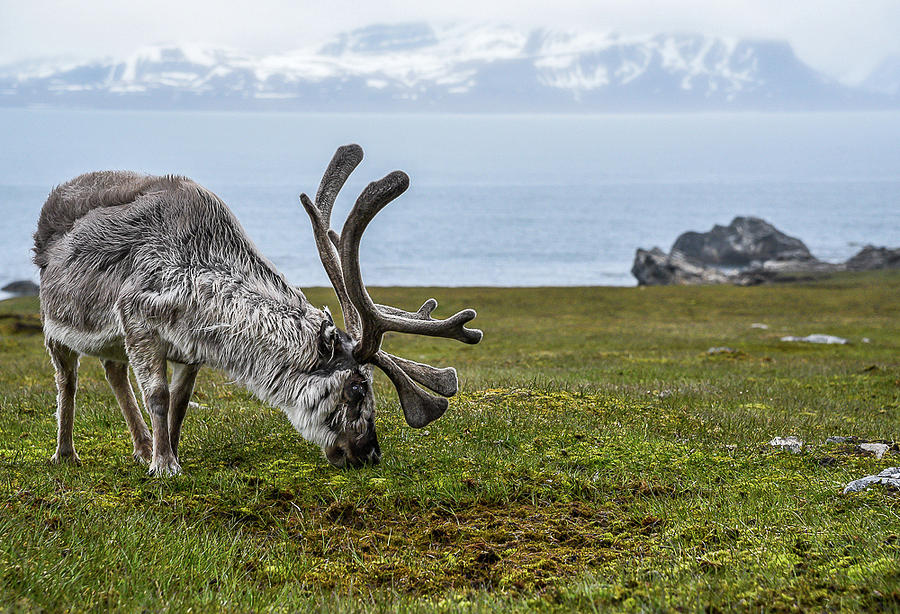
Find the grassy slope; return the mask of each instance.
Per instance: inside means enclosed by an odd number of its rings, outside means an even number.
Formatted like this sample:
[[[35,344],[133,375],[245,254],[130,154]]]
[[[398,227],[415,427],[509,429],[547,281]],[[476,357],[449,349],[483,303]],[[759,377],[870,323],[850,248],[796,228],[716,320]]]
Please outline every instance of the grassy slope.
[[[823,444],[830,434],[900,440],[900,273],[849,276],[805,285],[747,288],[377,289],[375,299],[412,309],[430,294],[442,300],[441,314],[468,305],[477,306],[486,340],[473,348],[437,339],[389,338],[390,351],[418,360],[458,366],[463,388],[444,418],[420,432],[405,427],[386,379],[378,380],[380,439],[387,460],[377,468],[343,472],[329,468],[316,449],[302,441],[283,417],[213,371],[202,372],[196,396],[202,407],[189,412],[182,447],[185,476],[153,480],[130,457],[130,440],[96,360],[83,360],[75,436],[83,467],[48,467],[55,436],[52,371],[34,324],[35,300],[0,302],[0,332],[0,608],[202,610],[323,609],[489,610],[501,605],[514,609],[768,609],[900,608],[900,523],[897,494],[884,490],[842,496],[845,482],[900,463],[897,456],[877,460],[845,446]],[[846,336],[851,346],[780,343],[779,336],[817,332]],[[809,444],[799,456],[776,451],[765,444],[772,436],[796,434]],[[335,303],[327,290],[307,292],[314,303]],[[739,352],[708,356],[708,347],[726,345]]]

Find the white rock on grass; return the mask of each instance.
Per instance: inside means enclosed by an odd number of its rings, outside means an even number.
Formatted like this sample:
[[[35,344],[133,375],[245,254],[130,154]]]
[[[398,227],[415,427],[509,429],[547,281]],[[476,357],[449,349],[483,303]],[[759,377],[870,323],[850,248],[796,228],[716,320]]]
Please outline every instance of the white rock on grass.
[[[804,444],[802,440],[794,436],[789,436],[785,438],[781,437],[776,437],[768,442],[770,446],[782,448],[780,449],[796,454],[800,453]]]
[[[850,482],[844,489],[844,493],[858,492],[865,489],[874,484],[879,484],[890,487],[900,489],[900,467],[892,467],[884,470],[877,474],[864,477]]]
[[[715,347],[711,347],[705,352],[709,355],[725,354],[729,354],[736,353],[736,350],[730,347],[724,346],[719,346]]]
[[[781,341],[788,342],[802,342],[824,344],[847,344],[849,340],[832,335],[820,334],[812,334],[805,337],[789,336],[781,337]]]
[[[890,448],[890,446],[886,444],[882,443],[864,443],[859,445],[859,449],[864,451],[873,453],[877,459],[881,459],[884,455]]]
[[[766,330],[770,327],[766,324],[756,322],[751,324],[751,329],[757,329]]]

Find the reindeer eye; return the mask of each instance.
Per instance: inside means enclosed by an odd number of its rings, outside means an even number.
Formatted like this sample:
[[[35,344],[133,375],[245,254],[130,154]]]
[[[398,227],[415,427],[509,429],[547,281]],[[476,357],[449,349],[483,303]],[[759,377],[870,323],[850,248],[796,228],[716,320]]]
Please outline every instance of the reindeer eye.
[[[358,402],[364,397],[366,390],[366,386],[364,382],[356,381],[352,381],[347,384],[345,388],[345,396],[351,401]]]

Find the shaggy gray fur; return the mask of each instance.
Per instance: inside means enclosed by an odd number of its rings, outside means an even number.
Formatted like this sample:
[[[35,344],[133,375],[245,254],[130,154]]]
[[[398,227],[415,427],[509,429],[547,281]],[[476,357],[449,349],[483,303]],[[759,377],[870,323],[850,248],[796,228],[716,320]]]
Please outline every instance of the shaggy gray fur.
[[[99,172],[82,175],[54,189],[42,209],[35,236],[34,261],[40,269],[40,300],[47,346],[57,368],[59,439],[55,461],[76,460],[72,432],[78,354],[98,356],[108,365],[107,374],[131,430],[136,456],[150,461],[151,473],[173,474],[181,471],[176,454],[181,423],[198,366],[206,364],[223,370],[261,398],[281,408],[304,437],[326,450],[340,439],[351,440],[347,461],[376,460],[380,454],[374,434],[374,402],[370,393],[360,397],[345,386],[353,377],[371,382],[371,370],[352,361],[353,340],[335,327],[329,314],[314,307],[257,251],[230,210],[216,195],[188,179],[176,176],[155,177],[126,172]],[[148,453],[148,431],[119,364],[128,361],[132,365],[153,423],[152,459]],[[171,390],[166,378],[166,361],[176,364]],[[352,442],[366,442],[365,450]]]

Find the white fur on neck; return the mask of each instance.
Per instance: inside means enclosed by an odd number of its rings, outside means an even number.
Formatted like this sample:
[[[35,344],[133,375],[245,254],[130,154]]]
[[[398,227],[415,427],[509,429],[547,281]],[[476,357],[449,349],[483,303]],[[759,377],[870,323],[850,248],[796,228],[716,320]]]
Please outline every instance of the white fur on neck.
[[[279,399],[269,398],[265,390],[258,390],[248,383],[248,387],[259,397],[281,408],[291,423],[304,439],[320,447],[331,446],[338,435],[327,427],[325,420],[329,413],[338,406],[343,385],[348,375],[348,371],[338,371],[328,376],[304,375],[292,382],[289,394],[281,395]]]

